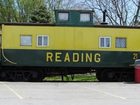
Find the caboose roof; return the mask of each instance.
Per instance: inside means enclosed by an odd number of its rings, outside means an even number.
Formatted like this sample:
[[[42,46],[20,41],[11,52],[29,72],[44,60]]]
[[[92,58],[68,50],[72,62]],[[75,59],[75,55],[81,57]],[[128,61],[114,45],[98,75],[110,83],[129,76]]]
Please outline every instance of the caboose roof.
[[[62,25],[54,24],[40,23],[0,23],[0,26],[5,25],[18,26],[54,26],[67,27],[92,27],[97,28],[95,27],[100,28],[126,28],[135,29],[133,28],[138,29],[140,29],[140,26],[118,26],[120,25],[116,26],[118,25],[112,26],[114,25],[87,25],[89,26],[81,25],[82,26],[76,25],[78,26],[74,25],[75,26],[71,25]]]

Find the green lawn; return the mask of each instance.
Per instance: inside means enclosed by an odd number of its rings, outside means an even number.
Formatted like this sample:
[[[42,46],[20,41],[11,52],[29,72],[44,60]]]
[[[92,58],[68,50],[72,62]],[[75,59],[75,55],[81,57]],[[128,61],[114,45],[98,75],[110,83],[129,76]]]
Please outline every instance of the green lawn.
[[[79,82],[77,81],[81,82],[92,81],[98,81],[96,78],[96,77],[95,73],[89,73],[85,74],[76,74],[75,73],[74,78],[73,80],[71,75],[64,76],[63,81],[75,81]],[[51,77],[47,77],[43,80],[46,81],[62,81],[62,76],[55,76]]]

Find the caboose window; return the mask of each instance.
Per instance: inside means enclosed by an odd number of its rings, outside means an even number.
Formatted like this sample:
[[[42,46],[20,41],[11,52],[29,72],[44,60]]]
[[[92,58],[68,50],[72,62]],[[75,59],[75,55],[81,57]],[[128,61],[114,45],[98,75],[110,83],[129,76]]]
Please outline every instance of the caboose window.
[[[99,47],[102,48],[110,48],[111,46],[111,38],[109,37],[100,37],[99,40]]]
[[[68,21],[68,15],[70,14],[66,13],[59,13],[58,15],[59,21]]]
[[[83,22],[89,22],[90,20],[90,13],[81,13],[80,16],[80,21]]]
[[[41,46],[42,47],[50,45],[49,44],[49,39],[47,35],[38,35],[37,38],[37,46]]]
[[[116,38],[116,48],[126,48],[126,38]]]
[[[31,46],[32,44],[32,36],[30,35],[21,35],[20,38],[20,45],[23,46]]]

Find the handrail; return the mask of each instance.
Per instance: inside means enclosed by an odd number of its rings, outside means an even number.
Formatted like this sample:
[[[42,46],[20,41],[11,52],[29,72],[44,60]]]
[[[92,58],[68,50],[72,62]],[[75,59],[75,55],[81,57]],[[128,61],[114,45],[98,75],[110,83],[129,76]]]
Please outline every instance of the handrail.
[[[10,60],[5,56],[3,48],[2,49],[2,55],[6,61],[7,61],[12,64],[18,64]]]

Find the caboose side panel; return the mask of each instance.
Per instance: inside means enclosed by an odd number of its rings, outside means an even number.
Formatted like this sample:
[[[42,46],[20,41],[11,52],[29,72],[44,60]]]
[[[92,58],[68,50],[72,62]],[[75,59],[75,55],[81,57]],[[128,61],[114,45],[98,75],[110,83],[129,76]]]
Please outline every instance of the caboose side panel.
[[[48,26],[26,26],[18,25],[20,26],[12,25],[4,25],[3,28],[3,34],[2,38],[3,42],[2,46],[3,54],[3,65],[22,66],[35,66],[58,67],[107,67],[128,67],[132,64],[134,63],[135,59],[138,59],[140,54],[139,53],[139,49],[140,49],[138,45],[140,41],[139,35],[140,31],[137,29],[122,28],[92,27],[73,27]],[[118,40],[123,44],[116,45],[116,40]],[[126,41],[122,43],[123,42],[121,40]]]

